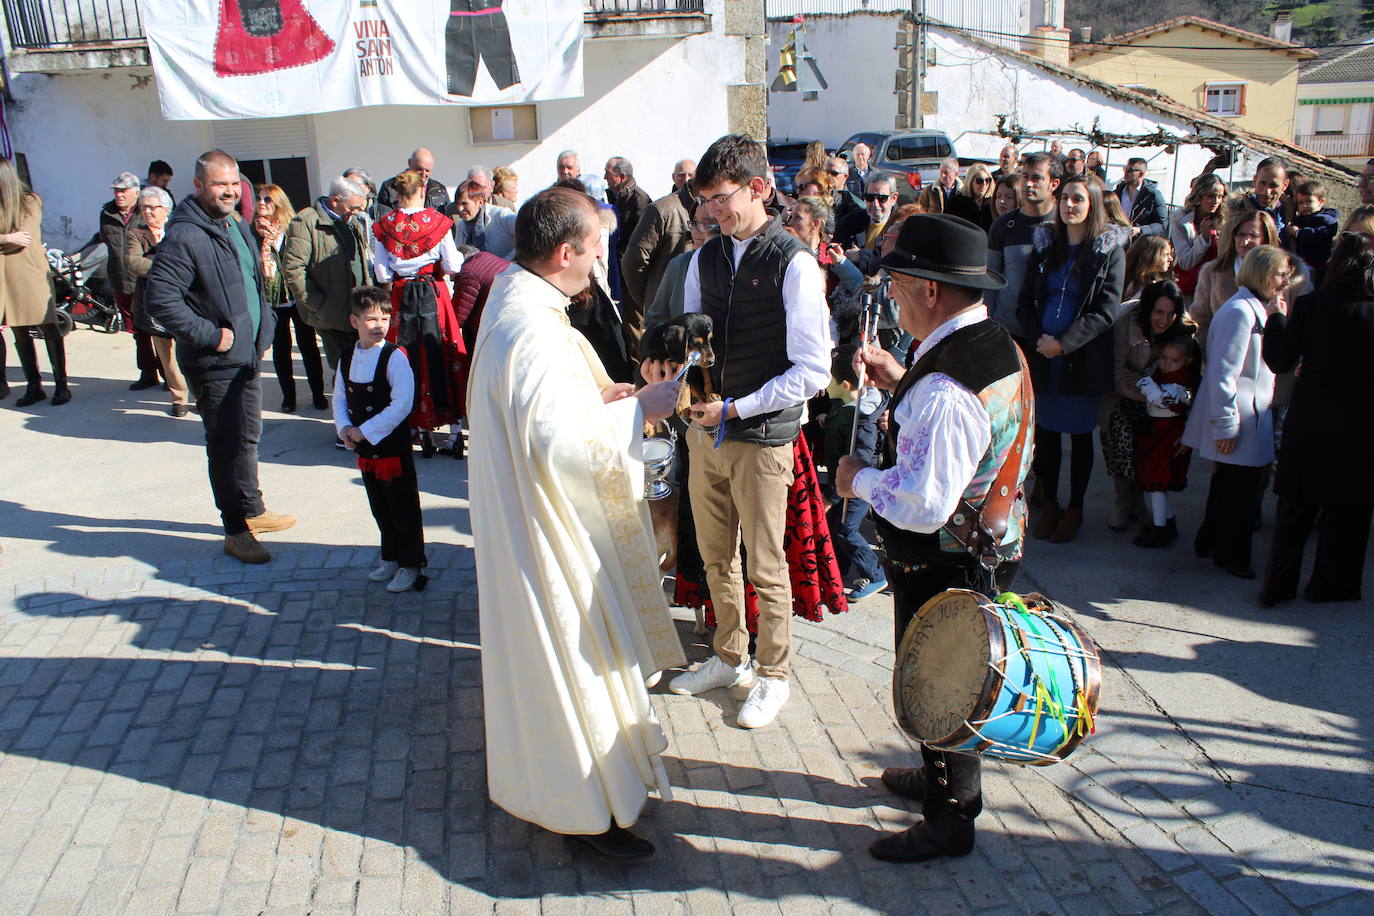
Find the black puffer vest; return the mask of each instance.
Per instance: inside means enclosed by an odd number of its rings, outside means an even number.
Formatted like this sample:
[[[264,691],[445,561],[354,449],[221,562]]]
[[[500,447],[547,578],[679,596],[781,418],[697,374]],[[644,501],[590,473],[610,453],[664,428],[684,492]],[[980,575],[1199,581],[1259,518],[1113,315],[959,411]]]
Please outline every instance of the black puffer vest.
[[[789,262],[806,247],[783,228],[781,222],[773,219],[750,243],[736,270],[733,257],[733,241],[725,237],[713,238],[704,245],[698,258],[702,312],[713,320],[713,345],[717,358],[711,370],[713,389],[724,398],[739,398],[753,393],[792,366],[786,347],[786,313],[782,295],[783,279]],[[802,403],[776,411],[730,421],[725,438],[773,446],[791,443],[799,432],[803,407]]]

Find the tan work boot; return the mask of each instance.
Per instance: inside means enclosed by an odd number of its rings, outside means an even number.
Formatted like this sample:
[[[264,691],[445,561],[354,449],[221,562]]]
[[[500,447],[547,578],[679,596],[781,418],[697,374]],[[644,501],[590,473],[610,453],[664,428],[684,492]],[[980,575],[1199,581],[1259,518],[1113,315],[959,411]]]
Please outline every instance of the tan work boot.
[[[245,519],[250,529],[254,534],[273,532],[287,529],[295,525],[296,520],[293,516],[280,514],[270,510],[265,510],[262,514]]]
[[[271,558],[270,554],[256,538],[253,532],[249,530],[238,534],[226,536],[223,549],[224,553],[244,563],[251,564],[263,564],[269,562]]]

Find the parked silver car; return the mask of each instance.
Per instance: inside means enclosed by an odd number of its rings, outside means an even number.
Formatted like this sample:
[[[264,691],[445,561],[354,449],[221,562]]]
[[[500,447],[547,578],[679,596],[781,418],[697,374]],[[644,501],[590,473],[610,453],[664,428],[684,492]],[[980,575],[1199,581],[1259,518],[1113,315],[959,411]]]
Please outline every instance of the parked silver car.
[[[852,161],[852,150],[859,142],[869,146],[872,151],[870,166],[899,176],[899,192],[904,199],[913,199],[925,184],[937,180],[940,164],[944,159],[957,156],[953,143],[948,135],[942,131],[925,129],[897,130],[860,132],[849,137],[836,153]],[[902,175],[908,176],[905,182],[900,181]]]

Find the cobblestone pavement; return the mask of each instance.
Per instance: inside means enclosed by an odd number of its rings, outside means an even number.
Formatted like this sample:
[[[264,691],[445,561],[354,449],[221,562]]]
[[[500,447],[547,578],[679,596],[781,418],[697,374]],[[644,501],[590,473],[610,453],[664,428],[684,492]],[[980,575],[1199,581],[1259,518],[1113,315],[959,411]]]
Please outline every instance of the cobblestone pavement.
[[[1068,763],[1049,768],[987,767],[977,850],[960,860],[905,867],[874,862],[864,851],[877,831],[906,827],[915,815],[876,784],[881,768],[913,759],[890,714],[890,599],[882,595],[820,625],[798,622],[793,698],[774,726],[749,733],[733,725],[741,698],[719,690],[702,698],[655,695],[670,741],[667,762],[676,800],[650,802],[640,826],[660,847],[652,863],[626,870],[575,857],[561,840],[498,811],[486,799],[477,603],[460,463],[422,463],[433,578],[426,592],[394,596],[365,580],[375,534],[351,474],[308,418],[271,417],[264,441],[264,487],[276,507],[315,514],[290,532],[269,536],[273,563],[250,568],[218,555],[196,424],[169,420],[113,383],[84,379],[68,414],[0,410],[0,437],[32,443],[11,462],[26,486],[0,499],[5,552],[0,589],[0,914],[635,912],[1195,913],[1369,912],[1374,873],[1371,833],[1371,725],[1356,703],[1371,671],[1369,602],[1318,640],[1301,606],[1270,622],[1251,609],[1205,625],[1196,618],[1222,584],[1196,578],[1171,551],[1179,581],[1161,585],[1118,542],[1086,534],[1076,560],[1043,545],[1025,583],[1063,599],[1108,651],[1099,732]],[[157,479],[139,483],[70,476],[74,442],[84,438],[96,468],[157,467]],[[78,333],[76,353],[114,365],[112,341]],[[683,611],[678,625],[694,661],[707,653]],[[1294,673],[1281,674],[1287,651],[1307,650]],[[1249,645],[1249,674],[1225,651]],[[1256,687],[1267,672],[1278,687]]]

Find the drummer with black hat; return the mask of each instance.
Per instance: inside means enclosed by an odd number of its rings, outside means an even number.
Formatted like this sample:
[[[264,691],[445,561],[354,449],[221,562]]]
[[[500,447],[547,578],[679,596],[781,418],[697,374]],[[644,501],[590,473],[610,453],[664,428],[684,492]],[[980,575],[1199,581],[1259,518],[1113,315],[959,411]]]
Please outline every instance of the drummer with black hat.
[[[880,347],[866,346],[859,356],[872,383],[893,393],[882,467],[873,469],[852,454],[838,462],[836,488],[840,495],[865,499],[873,508],[894,596],[895,635],[898,645],[910,620],[927,600],[950,588],[971,588],[993,596],[1009,587],[1019,568],[1026,506],[1020,492],[1030,467],[1034,422],[1029,380],[1019,351],[1011,336],[989,317],[981,296],[1004,285],[1003,277],[986,267],[987,236],[971,222],[942,213],[911,216],[902,226],[893,251],[880,262],[889,274],[902,328],[921,341],[908,371]],[[883,785],[896,794],[923,802],[923,820],[907,830],[875,840],[870,854],[882,860],[916,862],[968,854],[974,846],[974,820],[982,808],[979,758],[937,751],[922,745],[922,768],[888,768],[882,775]]]

